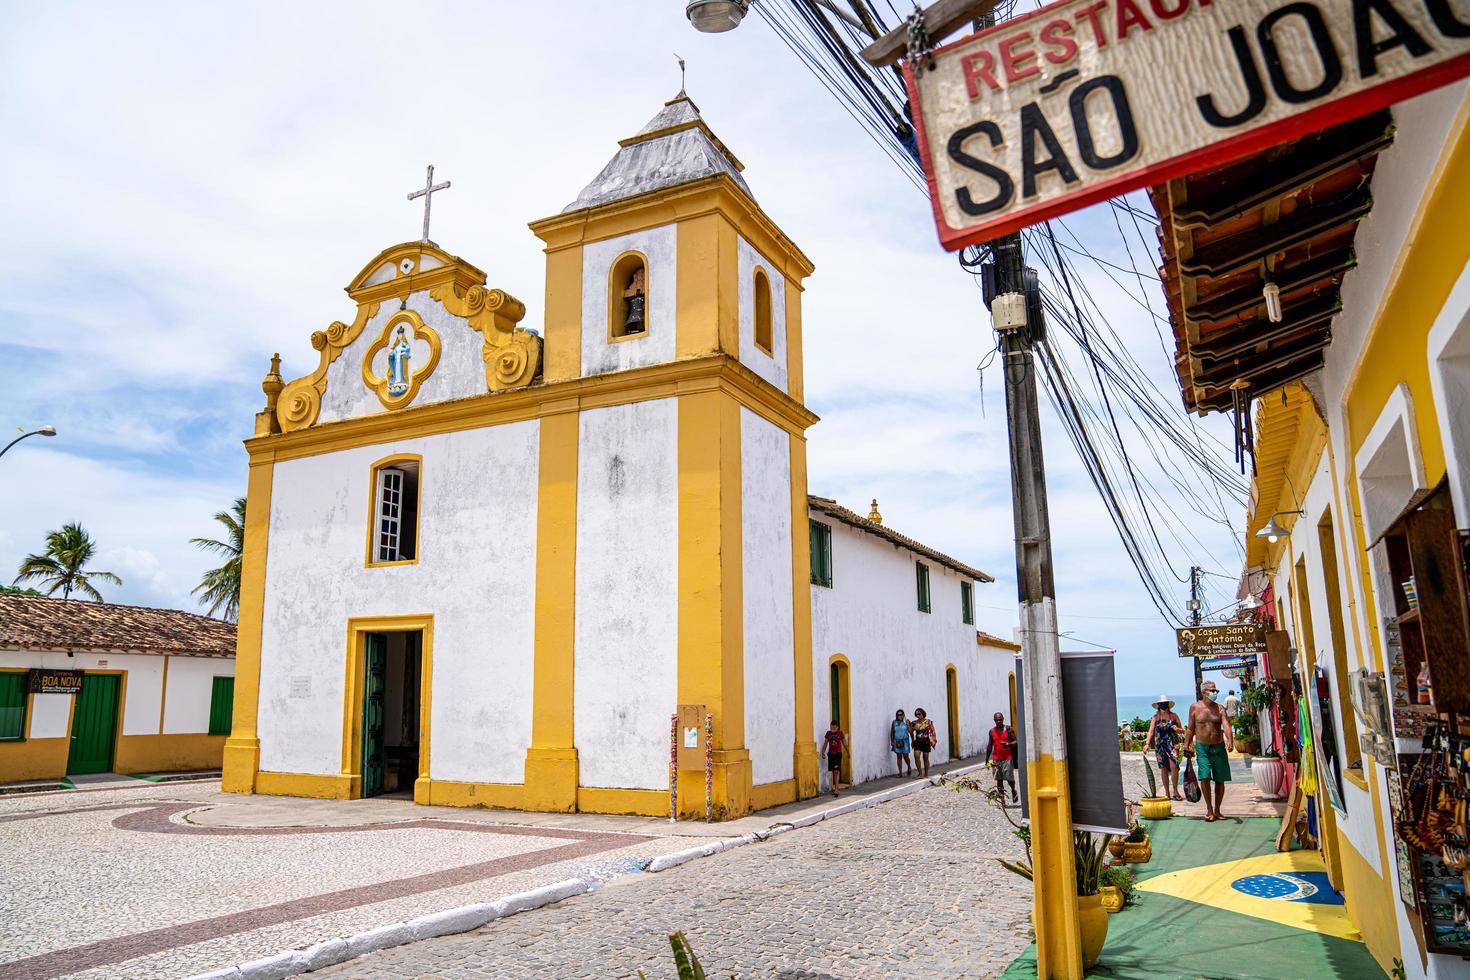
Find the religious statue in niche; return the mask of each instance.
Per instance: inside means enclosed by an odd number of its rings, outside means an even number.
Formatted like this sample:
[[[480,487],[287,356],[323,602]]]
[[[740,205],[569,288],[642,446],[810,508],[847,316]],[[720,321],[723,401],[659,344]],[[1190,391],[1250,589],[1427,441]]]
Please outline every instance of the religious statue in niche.
[[[634,270],[622,295],[625,301],[626,313],[623,328],[624,335],[640,334],[645,331],[645,308],[646,304],[645,287],[645,270],[641,264]]]
[[[387,392],[392,397],[400,397],[410,389],[411,373],[410,362],[412,355],[411,345],[407,337],[405,325],[399,324],[392,344],[387,351],[388,365]]]

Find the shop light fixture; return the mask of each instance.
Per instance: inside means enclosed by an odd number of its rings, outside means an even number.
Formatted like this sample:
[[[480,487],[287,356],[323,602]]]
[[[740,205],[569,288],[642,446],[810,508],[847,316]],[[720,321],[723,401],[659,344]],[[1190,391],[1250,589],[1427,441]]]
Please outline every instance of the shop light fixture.
[[[1282,321],[1283,317],[1279,286],[1268,273],[1263,290],[1263,295],[1266,304],[1268,320],[1273,323]]]
[[[1281,526],[1277,521],[1277,517],[1288,514],[1302,515],[1304,512],[1300,510],[1274,512],[1263,527],[1255,533],[1257,538],[1264,538],[1271,544],[1277,543],[1279,539],[1288,535],[1289,531]]]

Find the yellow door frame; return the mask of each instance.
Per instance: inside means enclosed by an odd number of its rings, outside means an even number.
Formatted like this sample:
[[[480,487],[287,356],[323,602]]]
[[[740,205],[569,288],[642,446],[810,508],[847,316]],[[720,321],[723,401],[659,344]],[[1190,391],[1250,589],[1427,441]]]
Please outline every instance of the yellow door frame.
[[[376,617],[354,617],[347,620],[347,647],[345,671],[341,776],[348,786],[347,797],[356,799],[362,796],[361,754],[362,750],[362,700],[364,692],[366,637],[368,633],[421,632],[420,701],[419,773],[414,785],[414,802],[421,805],[429,803],[431,711],[433,614]]]

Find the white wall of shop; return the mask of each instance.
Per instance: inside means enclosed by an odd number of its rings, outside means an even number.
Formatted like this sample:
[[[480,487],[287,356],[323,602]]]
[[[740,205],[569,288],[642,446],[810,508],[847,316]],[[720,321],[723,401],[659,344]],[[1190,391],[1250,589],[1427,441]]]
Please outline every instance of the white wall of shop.
[[[960,717],[961,757],[983,752],[990,717],[997,709],[1009,713],[1008,677],[1012,667],[1012,652],[977,645],[975,626],[962,622],[960,575],[876,536],[813,512],[813,518],[832,527],[833,588],[812,585],[814,723],[818,741],[831,722],[830,658],[840,653],[849,663],[853,780],[860,782],[892,774],[895,762],[888,746],[888,725],[901,707],[911,719],[916,708],[924,707],[940,739],[930,763],[948,759],[946,667],[956,667]],[[931,613],[918,611],[915,564],[920,559],[930,566]],[[977,594],[986,585],[975,583]]]

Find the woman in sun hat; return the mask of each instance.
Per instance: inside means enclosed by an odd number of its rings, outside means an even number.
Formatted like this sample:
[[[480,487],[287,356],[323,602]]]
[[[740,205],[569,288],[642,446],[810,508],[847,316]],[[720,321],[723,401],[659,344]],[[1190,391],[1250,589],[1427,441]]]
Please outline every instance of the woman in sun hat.
[[[1179,770],[1177,746],[1182,729],[1180,718],[1172,710],[1175,702],[1166,696],[1162,695],[1152,703],[1156,710],[1151,720],[1146,738],[1145,749],[1153,749],[1164,783],[1165,795],[1172,800],[1183,800],[1178,788]]]

